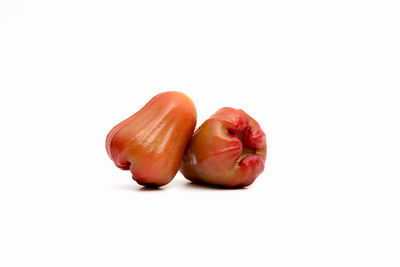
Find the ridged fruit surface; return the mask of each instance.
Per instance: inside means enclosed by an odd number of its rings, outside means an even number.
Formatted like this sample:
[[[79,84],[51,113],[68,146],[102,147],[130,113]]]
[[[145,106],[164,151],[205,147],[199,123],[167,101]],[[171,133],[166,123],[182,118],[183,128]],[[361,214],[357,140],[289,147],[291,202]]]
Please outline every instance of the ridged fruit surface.
[[[115,126],[108,134],[106,140],[106,149],[109,156],[114,162],[116,166],[124,170],[130,170],[133,178],[140,184],[145,186],[154,187],[162,186],[170,182],[179,170],[180,162],[186,146],[192,135],[195,128],[197,115],[194,104],[189,97],[179,92],[172,91],[159,94],[152,98],[145,106],[132,116]]]
[[[219,110],[200,126],[195,132],[190,142],[185,151],[180,168],[181,173],[188,179],[197,183],[203,183],[230,188],[243,187],[252,184],[257,177],[263,172],[266,158],[266,138],[265,134],[257,122],[242,110],[226,107]]]

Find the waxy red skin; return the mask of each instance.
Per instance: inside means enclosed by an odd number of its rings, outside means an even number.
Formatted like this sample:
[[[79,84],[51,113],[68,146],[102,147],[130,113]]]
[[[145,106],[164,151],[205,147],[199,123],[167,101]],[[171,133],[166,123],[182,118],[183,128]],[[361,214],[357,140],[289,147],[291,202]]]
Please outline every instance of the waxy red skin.
[[[108,134],[106,140],[106,149],[109,156],[114,162],[116,166],[124,170],[130,170],[132,174],[133,179],[142,185],[152,187],[158,187],[168,184],[176,174],[179,169],[181,159],[186,146],[192,135],[195,128],[197,116],[195,107],[193,101],[183,93],[171,91],[159,94],[152,98],[145,106],[132,116],[115,126]]]
[[[220,109],[199,127],[193,135],[191,140],[186,149],[181,163],[180,172],[188,179],[196,183],[204,183],[229,188],[238,188],[247,186],[253,183],[256,178],[263,172],[266,158],[266,136],[257,122],[242,110],[226,107]]]

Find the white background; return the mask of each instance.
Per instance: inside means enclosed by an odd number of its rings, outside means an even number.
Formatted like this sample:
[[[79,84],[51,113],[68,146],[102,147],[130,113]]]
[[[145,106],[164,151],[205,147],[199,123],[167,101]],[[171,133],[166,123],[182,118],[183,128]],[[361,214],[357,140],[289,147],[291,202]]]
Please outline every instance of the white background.
[[[1,118],[0,221],[0,266],[320,266],[400,266],[400,132],[399,128],[400,52],[400,10],[398,1],[144,1],[100,0],[36,1],[0,0],[0,114]],[[240,190],[220,190],[191,185],[179,173],[171,183],[159,190],[145,190],[135,183],[128,173],[116,168],[106,154],[104,143],[106,135],[113,126],[138,110],[155,94],[170,90],[181,90],[194,100],[198,113],[198,125],[219,108],[225,106],[241,108],[258,120],[267,134],[268,152],[266,170],[250,187]]]

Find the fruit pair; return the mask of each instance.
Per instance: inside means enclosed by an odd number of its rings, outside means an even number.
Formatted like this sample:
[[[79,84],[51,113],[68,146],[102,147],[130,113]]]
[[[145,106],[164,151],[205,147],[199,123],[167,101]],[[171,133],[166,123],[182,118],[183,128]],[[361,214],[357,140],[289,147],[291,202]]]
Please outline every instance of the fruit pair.
[[[222,108],[213,115],[194,132],[197,117],[195,107],[191,99],[182,93],[178,92],[165,92],[155,96],[139,111],[113,128],[108,134],[106,140],[107,153],[117,166],[122,169],[131,171],[133,179],[143,186],[156,187],[168,184],[174,177],[179,169],[186,178],[194,182],[215,185],[228,188],[237,187],[243,187],[251,184],[263,170],[266,157],[266,139],[264,133],[256,121],[240,109]]]

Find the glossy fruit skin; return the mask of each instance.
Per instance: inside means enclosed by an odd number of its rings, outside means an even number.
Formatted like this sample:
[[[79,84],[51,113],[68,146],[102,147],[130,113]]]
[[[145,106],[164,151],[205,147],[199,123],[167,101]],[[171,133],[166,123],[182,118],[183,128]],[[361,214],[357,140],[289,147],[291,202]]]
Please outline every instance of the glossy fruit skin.
[[[253,183],[254,181],[264,169],[266,157],[266,138],[265,134],[257,122],[242,110],[226,107],[220,109],[199,127],[195,132],[185,151],[180,168],[180,172],[188,179],[196,183],[204,183],[229,188],[238,188],[247,186]]]
[[[186,146],[192,135],[195,128],[197,116],[195,107],[193,102],[189,97],[179,92],[171,91],[158,94],[151,99],[145,106],[132,116],[115,126],[108,134],[106,140],[106,149],[109,156],[114,162],[116,166],[124,170],[130,170],[132,174],[133,179],[143,186],[154,187],[158,187],[168,184],[176,174],[179,169],[181,159]]]

